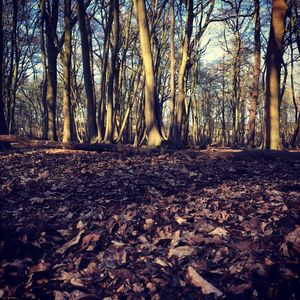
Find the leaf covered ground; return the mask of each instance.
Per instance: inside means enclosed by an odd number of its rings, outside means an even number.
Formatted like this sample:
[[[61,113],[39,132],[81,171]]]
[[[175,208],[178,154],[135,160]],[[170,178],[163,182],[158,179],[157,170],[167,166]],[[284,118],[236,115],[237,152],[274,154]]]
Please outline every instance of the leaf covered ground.
[[[271,153],[259,151],[250,152],[190,149],[182,151],[116,152],[87,152],[60,150],[20,151],[16,153],[1,153],[0,161],[0,298],[9,299],[29,298],[36,299],[223,299],[300,299],[299,287],[300,227],[300,152]]]

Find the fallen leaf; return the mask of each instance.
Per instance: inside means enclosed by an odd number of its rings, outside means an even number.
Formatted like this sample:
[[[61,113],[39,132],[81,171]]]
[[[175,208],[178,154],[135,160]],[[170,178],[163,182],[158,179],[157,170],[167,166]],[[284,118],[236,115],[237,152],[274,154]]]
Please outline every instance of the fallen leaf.
[[[281,245],[280,249],[285,256],[289,257],[290,255],[288,246],[290,245],[292,249],[296,251],[298,253],[300,253],[300,226],[297,226],[296,228],[285,237],[285,242]]]
[[[168,256],[169,258],[173,256],[174,256],[180,259],[184,257],[192,255],[195,251],[192,247],[188,246],[180,246],[178,247],[169,249]]]
[[[144,230],[148,230],[152,228],[154,226],[155,222],[153,219],[150,218],[145,220],[145,224],[143,226]]]
[[[55,251],[60,254],[64,254],[69,248],[79,243],[81,237],[84,232],[84,230],[80,230],[76,237],[75,237],[71,240],[67,242],[60,248]]]
[[[92,242],[98,242],[100,238],[100,235],[92,233],[87,235],[82,238],[82,243],[81,250],[88,248],[86,249],[89,251],[93,250],[94,246],[95,245],[88,245]]]
[[[37,197],[33,197],[28,200],[33,204],[37,204],[35,203],[39,204],[42,204],[45,200],[45,198]]]
[[[225,237],[228,235],[228,231],[225,229],[221,227],[218,227],[216,228],[212,231],[208,233],[211,235],[216,235],[220,236]]]
[[[187,275],[187,279],[196,287],[201,288],[201,290],[204,295],[213,294],[217,297],[219,297],[223,296],[223,292],[222,292],[206,280],[200,275],[199,275],[193,267],[189,266],[188,268]]]
[[[163,267],[172,267],[172,264],[169,263],[164,261],[165,260],[159,259],[161,258],[156,258],[155,261],[155,263]]]
[[[32,266],[29,270],[29,274],[40,272],[46,271],[50,266],[50,264],[49,263],[45,263],[44,259],[43,261],[42,259],[39,263],[39,264]]]

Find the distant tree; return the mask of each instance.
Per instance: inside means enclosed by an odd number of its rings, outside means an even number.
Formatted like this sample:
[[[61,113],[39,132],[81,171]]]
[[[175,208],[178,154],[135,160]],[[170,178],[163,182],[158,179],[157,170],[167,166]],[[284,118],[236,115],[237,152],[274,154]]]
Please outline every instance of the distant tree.
[[[285,23],[288,10],[288,6],[286,0],[273,0],[272,5],[272,13],[270,31],[267,50],[266,63],[266,92],[264,112],[265,125],[264,140],[264,149],[278,150],[282,148],[280,137],[280,127],[279,123],[280,117],[280,75],[283,52],[283,42],[285,31]]]

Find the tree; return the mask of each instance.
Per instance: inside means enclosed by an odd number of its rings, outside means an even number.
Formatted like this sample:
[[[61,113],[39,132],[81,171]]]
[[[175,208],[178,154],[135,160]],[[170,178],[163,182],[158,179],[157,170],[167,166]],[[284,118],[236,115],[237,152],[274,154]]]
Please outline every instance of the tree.
[[[256,110],[259,93],[259,81],[260,69],[260,65],[261,57],[260,59],[261,52],[260,29],[260,7],[259,0],[254,0],[254,17],[255,23],[254,46],[254,58],[253,83],[252,92],[249,113],[249,127],[247,143],[249,147],[253,148],[255,140],[255,126]]]
[[[71,79],[70,75],[71,67],[71,41],[72,35],[71,12],[71,0],[64,0],[64,24],[65,28],[64,33],[64,45],[65,47],[63,57],[63,70],[64,74],[63,109],[64,121],[63,130],[63,142],[68,142],[72,141],[71,118]]]
[[[114,84],[118,89],[118,81],[116,80],[117,76],[116,64],[117,56],[119,48],[119,0],[113,0],[113,35],[111,59],[109,71],[108,86],[108,94],[106,122],[106,130],[104,140],[107,143],[112,143],[113,141],[114,126],[113,117],[113,104],[114,88]]]
[[[159,127],[158,117],[157,112],[158,108],[157,108],[155,83],[153,63],[153,60],[150,43],[150,37],[147,17],[146,13],[145,0],[134,0],[134,5],[137,19],[138,23],[140,40],[142,57],[143,61],[145,78],[145,115],[146,131],[148,139],[148,145],[153,147],[161,145],[163,139],[161,135],[161,130]]]
[[[174,0],[170,0],[170,106],[169,127],[168,138],[171,142],[172,141],[174,137],[174,123],[175,101],[175,62],[176,64],[175,55],[175,44],[174,40],[175,32],[175,19],[174,4]]]
[[[0,135],[7,134],[7,128],[4,113],[4,108],[3,89],[3,25],[2,21],[3,11],[3,0],[0,0]],[[0,145],[0,151],[9,147],[9,143],[5,142],[1,142]]]
[[[56,121],[56,111],[57,89],[57,60],[58,50],[55,43],[56,37],[56,32],[58,20],[58,12],[59,0],[54,0],[50,1],[46,1],[48,8],[45,13],[46,17],[45,19],[46,27],[46,37],[47,57],[48,61],[47,86],[47,96],[46,96],[48,112],[48,139],[56,141],[57,140]]]
[[[193,8],[193,0],[187,0],[186,3],[187,15],[185,33],[181,51],[182,52],[181,61],[178,77],[178,95],[176,120],[175,135],[175,145],[180,147],[187,141],[184,141],[185,137],[184,126],[184,119],[187,113],[185,105],[186,93],[185,89],[187,65],[189,61],[190,57],[190,42],[193,29],[193,19],[194,15]]]
[[[285,0],[273,0],[272,5],[272,10],[270,31],[267,50],[266,63],[266,91],[264,111],[264,126],[265,124],[264,133],[264,149],[278,150],[282,148],[280,138],[280,85],[280,75],[283,52],[283,42],[285,31],[285,22],[288,10],[288,6]]]
[[[84,79],[87,102],[87,119],[88,135],[88,139],[91,141],[95,140],[97,137],[96,112],[95,110],[94,93],[93,82],[90,61],[91,63],[90,56],[90,47],[88,39],[88,33],[86,21],[86,15],[85,8],[83,0],[77,0],[77,15],[79,24],[81,41],[82,56],[83,70]]]
[[[39,4],[40,8],[40,38],[41,56],[42,60],[43,76],[41,84],[42,93],[41,97],[42,97],[43,112],[42,116],[43,124],[43,139],[48,139],[48,118],[47,97],[47,58],[45,46],[45,31],[44,27],[45,21],[45,0],[40,0]]]

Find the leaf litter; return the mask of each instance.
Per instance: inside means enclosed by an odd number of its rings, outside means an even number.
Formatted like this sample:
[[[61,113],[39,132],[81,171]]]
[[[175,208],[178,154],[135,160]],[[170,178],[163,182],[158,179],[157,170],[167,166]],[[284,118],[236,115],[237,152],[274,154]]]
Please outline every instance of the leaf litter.
[[[261,299],[299,299],[300,205],[300,152],[283,152],[277,153],[257,151],[248,152],[190,149],[182,151],[144,151],[94,153],[78,151],[25,151],[17,153],[5,153],[0,156],[0,298],[7,299],[23,298],[38,299]]]

